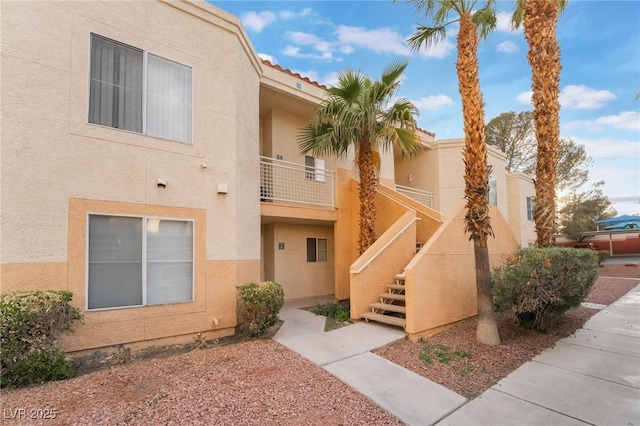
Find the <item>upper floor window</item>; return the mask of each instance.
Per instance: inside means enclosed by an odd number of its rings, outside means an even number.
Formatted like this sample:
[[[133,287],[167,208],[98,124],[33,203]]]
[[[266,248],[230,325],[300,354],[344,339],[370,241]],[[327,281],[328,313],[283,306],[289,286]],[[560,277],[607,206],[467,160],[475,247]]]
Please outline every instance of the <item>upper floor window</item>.
[[[491,176],[489,178],[489,186],[488,203],[493,206],[497,206],[497,182],[495,177]]]
[[[93,34],[91,38],[90,89],[88,122],[95,124],[121,129],[186,143],[192,143],[192,72],[191,68],[124,44]]]
[[[305,173],[306,179],[313,180],[320,182],[326,182],[325,163],[324,159],[321,159],[310,156],[305,156]]]
[[[527,207],[527,218],[529,221],[533,221],[534,219],[535,197],[527,197],[526,200],[527,204],[526,209]]]
[[[88,219],[88,259],[87,310],[149,305],[193,301],[193,222],[188,220],[180,220],[140,217],[114,216],[91,214]]]

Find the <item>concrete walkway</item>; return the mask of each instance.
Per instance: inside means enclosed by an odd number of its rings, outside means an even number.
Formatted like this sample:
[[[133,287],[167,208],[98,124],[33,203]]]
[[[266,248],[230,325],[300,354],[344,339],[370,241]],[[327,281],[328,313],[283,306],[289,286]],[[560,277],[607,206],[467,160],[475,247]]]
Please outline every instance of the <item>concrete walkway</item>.
[[[287,303],[279,315],[284,322],[274,339],[315,363],[367,397],[408,425],[565,425],[640,426],[640,285],[625,296],[595,315],[573,336],[560,340],[556,345],[522,366],[475,399],[469,402],[463,397],[445,388],[370,352],[375,349],[405,338],[405,334],[398,329],[370,323],[361,322],[329,332],[323,332],[325,318],[300,309],[295,303]]]
[[[445,388],[370,352],[375,349],[405,338],[405,333],[399,329],[371,323],[359,322],[352,325],[328,332],[324,332],[325,318],[297,308],[294,304],[287,303],[278,316],[285,322],[274,337],[275,340],[310,360],[370,399],[405,423],[411,425],[433,424],[466,402],[465,398]]]

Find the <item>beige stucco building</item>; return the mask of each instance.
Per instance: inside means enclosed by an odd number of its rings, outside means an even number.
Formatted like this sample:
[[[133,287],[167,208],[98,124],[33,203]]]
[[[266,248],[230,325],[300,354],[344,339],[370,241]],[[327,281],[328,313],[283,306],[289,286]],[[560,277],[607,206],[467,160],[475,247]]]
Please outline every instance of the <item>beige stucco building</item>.
[[[0,164],[0,284],[2,292],[37,289],[63,289],[73,291],[75,304],[84,312],[84,322],[61,343],[68,352],[125,344],[134,346],[192,341],[197,332],[209,339],[233,334],[236,324],[236,285],[250,281],[275,280],[283,285],[286,299],[331,295],[352,301],[352,318],[359,318],[400,273],[406,287],[405,329],[412,336],[432,332],[448,324],[475,315],[475,288],[472,247],[462,229],[462,140],[437,140],[431,132],[421,132],[425,152],[411,161],[387,152],[381,160],[377,242],[361,257],[356,256],[358,197],[352,158],[315,158],[298,153],[296,136],[325,96],[325,87],[259,59],[237,18],[204,2],[87,2],[1,2],[2,98]],[[518,246],[534,242],[533,222],[527,219],[528,198],[533,196],[533,184],[527,176],[505,174],[503,154],[489,149],[489,160],[492,165],[492,217],[496,238],[489,243],[493,262]]]

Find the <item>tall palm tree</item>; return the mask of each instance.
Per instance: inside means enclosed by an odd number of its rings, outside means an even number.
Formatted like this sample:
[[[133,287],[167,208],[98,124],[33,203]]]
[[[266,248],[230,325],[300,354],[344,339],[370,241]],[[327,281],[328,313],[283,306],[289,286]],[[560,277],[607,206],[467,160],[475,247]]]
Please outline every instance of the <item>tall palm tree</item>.
[[[484,104],[480,85],[477,52],[480,35],[484,38],[495,28],[497,19],[496,11],[493,7],[494,0],[484,1],[481,8],[475,9],[479,2],[475,0],[409,0],[434,26],[419,25],[414,33],[409,39],[410,46],[415,49],[437,43],[446,37],[446,25],[458,21],[460,26],[457,38],[457,57],[456,66],[463,111],[465,142],[464,154],[465,172],[465,195],[467,212],[465,216],[466,230],[473,242],[476,272],[478,319],[476,337],[479,342],[491,345],[500,344],[500,338],[495,318],[491,285],[491,278],[487,240],[493,233],[490,222],[488,201],[490,168],[487,162],[487,150],[485,142],[484,121]],[[449,21],[449,14],[455,14],[454,20]]]
[[[538,146],[535,187],[536,199],[534,215],[538,247],[549,247],[553,245],[553,236],[556,211],[556,175],[560,138],[559,101],[561,64],[560,59],[560,49],[556,36],[556,28],[559,15],[566,5],[568,0],[517,0],[515,11],[512,18],[512,24],[516,28],[523,24],[525,37],[529,46],[527,57],[532,71],[532,97],[535,132]]]
[[[384,69],[380,81],[376,81],[364,76],[361,72],[349,70],[341,72],[336,85],[328,89],[328,97],[317,110],[312,122],[302,129],[298,137],[298,147],[302,153],[310,152],[315,156],[337,155],[345,157],[353,147],[360,180],[359,187],[360,209],[359,213],[360,229],[358,244],[358,251],[361,255],[375,240],[375,227],[376,209],[374,201],[377,187],[376,169],[376,157],[379,152],[388,150],[394,145],[398,145],[404,154],[415,156],[423,148],[415,131],[417,108],[410,102],[404,98],[394,99],[400,84],[400,79],[408,64],[407,62],[393,62]]]

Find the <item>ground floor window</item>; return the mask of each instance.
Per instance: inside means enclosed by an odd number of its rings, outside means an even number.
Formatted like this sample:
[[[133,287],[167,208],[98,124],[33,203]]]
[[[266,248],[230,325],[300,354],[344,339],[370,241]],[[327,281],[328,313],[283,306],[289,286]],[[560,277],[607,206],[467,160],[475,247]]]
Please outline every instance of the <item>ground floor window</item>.
[[[193,260],[194,244],[193,221],[189,220],[90,214],[88,218],[88,260],[87,309],[100,309],[149,305],[193,301]]]
[[[307,238],[307,262],[327,262],[327,239],[319,238]]]

